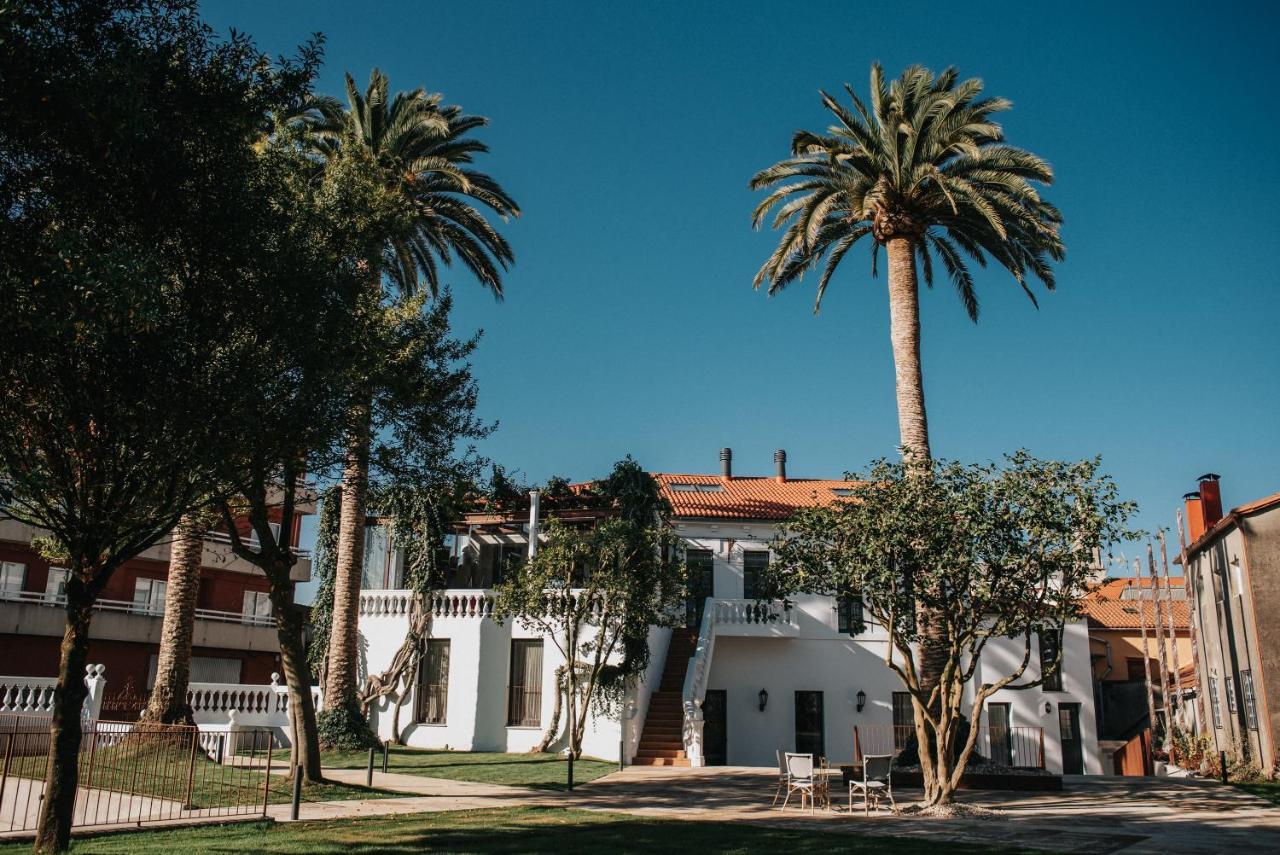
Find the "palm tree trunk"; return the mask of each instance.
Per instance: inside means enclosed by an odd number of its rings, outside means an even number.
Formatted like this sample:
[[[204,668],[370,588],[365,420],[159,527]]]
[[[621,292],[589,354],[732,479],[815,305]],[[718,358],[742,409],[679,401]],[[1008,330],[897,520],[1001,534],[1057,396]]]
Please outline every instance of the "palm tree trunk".
[[[893,237],[887,242],[889,303],[891,327],[891,340],[895,369],[896,391],[901,446],[905,458],[914,458],[926,463],[931,458],[920,356],[919,298],[914,243],[909,237]]]
[[[195,611],[199,590],[204,528],[197,516],[189,515],[182,518],[174,531],[168,573],[161,641],[158,655],[156,679],[147,707],[139,718],[143,721],[171,724],[195,724],[187,699]]]
[[[324,706],[329,711],[356,704],[358,657],[358,613],[364,558],[368,465],[370,446],[370,402],[364,401],[355,414],[353,431],[349,443],[343,478],[340,519],[334,574],[334,599],[327,661]]]
[[[82,737],[81,711],[88,692],[85,681],[93,598],[81,580],[84,567],[72,565],[66,586],[67,614],[60,659],[58,685],[55,692],[50,731],[51,752],[46,774],[44,795],[39,806],[39,816],[34,848],[37,853],[65,852],[69,847],[73,811],[78,787],[78,763]]]

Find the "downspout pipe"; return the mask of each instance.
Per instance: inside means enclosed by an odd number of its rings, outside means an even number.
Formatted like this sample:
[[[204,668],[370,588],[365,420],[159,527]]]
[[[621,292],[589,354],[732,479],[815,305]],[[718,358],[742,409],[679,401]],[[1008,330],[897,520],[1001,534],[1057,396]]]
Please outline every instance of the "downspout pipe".
[[[529,495],[530,499],[528,530],[528,542],[527,555],[529,559],[533,559],[537,552],[540,515],[540,491],[532,490]]]

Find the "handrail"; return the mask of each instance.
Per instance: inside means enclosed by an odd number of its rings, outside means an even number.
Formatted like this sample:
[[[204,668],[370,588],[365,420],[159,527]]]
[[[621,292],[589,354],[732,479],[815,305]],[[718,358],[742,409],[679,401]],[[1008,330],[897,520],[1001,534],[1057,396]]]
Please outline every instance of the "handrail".
[[[210,531],[205,533],[204,540],[226,545],[231,545],[232,541],[229,533],[218,531]],[[309,558],[312,554],[312,550],[295,546],[291,549],[296,556],[303,558]],[[242,538],[251,550],[256,551],[257,543],[256,535],[252,535],[248,538]]]
[[[693,656],[689,660],[682,692],[682,705],[684,714],[683,739],[686,754],[692,766],[701,766],[705,764],[703,752],[703,718],[702,707],[705,697],[715,639],[714,629],[716,621],[714,598],[706,597],[698,637]]]
[[[97,599],[93,606],[95,611],[126,613],[149,617],[162,617],[164,613],[164,603],[143,603],[125,600]],[[194,611],[196,619],[232,623],[253,626],[274,626],[274,618],[270,615],[260,615],[212,609],[198,608]],[[0,601],[10,601],[57,607],[65,605],[65,596],[59,596],[45,592],[13,591],[0,592]]]

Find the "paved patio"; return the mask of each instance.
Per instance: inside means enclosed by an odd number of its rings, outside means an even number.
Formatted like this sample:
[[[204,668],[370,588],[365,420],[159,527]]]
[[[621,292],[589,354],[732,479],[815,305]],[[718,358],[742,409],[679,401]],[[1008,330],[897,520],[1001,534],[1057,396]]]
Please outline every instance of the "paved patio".
[[[560,803],[579,807],[676,818],[778,824],[810,824],[828,830],[844,828],[853,833],[920,836],[945,842],[964,841],[997,849],[1031,848],[1074,853],[1218,853],[1238,848],[1241,852],[1280,851],[1280,809],[1233,788],[1207,781],[1105,777],[1067,777],[1064,792],[1053,793],[962,792],[960,800],[1000,810],[1001,817],[982,819],[899,818],[883,812],[865,818],[859,809],[854,814],[818,812],[812,817],[793,808],[784,813],[770,807],[776,775],[762,769],[728,767],[693,769],[634,767],[587,784]],[[898,791],[900,805],[920,798],[920,791]]]

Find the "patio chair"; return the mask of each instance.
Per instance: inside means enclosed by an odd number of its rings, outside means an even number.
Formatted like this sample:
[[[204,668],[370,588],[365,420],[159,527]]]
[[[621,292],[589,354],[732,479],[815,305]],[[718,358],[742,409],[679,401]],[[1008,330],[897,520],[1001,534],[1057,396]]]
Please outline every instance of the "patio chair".
[[[849,812],[852,813],[855,790],[861,792],[863,796],[865,815],[869,815],[872,804],[879,808],[881,793],[887,793],[892,809],[897,810],[892,793],[891,776],[895,755],[887,754],[885,755],[863,755],[862,780],[851,780],[849,786]]]
[[[777,784],[773,801],[771,807],[776,807],[779,801],[787,791],[789,777],[784,750],[778,749],[776,754],[779,770]]]
[[[825,796],[826,780],[815,775],[814,758],[812,754],[789,753],[784,754],[787,773],[787,795],[782,807],[785,809],[792,794],[799,793],[801,800],[801,809],[803,810],[805,798],[809,799],[810,813],[814,812],[817,798]]]

